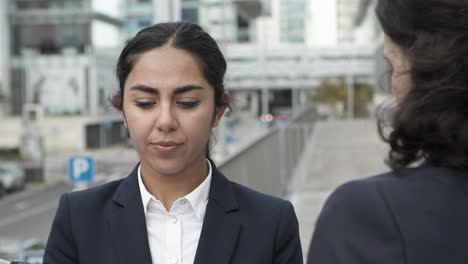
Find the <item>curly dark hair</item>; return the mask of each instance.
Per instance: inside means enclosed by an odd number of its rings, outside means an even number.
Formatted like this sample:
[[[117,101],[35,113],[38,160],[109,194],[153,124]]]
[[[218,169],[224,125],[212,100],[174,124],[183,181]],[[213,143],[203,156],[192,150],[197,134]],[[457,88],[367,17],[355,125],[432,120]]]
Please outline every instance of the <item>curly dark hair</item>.
[[[386,163],[393,169],[397,169],[407,167],[418,161],[426,161],[434,165],[454,168],[468,171],[468,1],[462,0],[379,0],[375,10],[384,32],[391,40],[401,47],[411,62],[410,74],[412,83],[407,94],[398,104],[392,115],[390,123],[391,129],[390,133],[384,133],[384,123],[381,118],[378,123],[380,135],[391,147]]]

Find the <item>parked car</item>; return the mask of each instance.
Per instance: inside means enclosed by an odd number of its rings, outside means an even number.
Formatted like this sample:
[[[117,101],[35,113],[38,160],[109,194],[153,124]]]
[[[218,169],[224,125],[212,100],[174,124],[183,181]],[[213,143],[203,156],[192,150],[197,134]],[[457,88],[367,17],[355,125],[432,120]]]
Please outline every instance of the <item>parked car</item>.
[[[24,188],[25,184],[25,173],[23,168],[20,164],[12,162],[4,162],[0,164],[0,197],[6,192],[17,190]]]

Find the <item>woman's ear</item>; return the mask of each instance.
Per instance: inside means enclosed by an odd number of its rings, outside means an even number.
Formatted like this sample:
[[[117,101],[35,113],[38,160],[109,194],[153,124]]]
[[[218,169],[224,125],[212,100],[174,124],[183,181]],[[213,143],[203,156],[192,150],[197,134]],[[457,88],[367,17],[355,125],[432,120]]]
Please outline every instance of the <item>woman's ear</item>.
[[[112,96],[112,103],[117,110],[121,113],[124,124],[125,127],[128,128],[124,111],[123,110],[123,106],[122,97],[120,94],[116,94]]]
[[[230,94],[226,91],[225,91],[222,96],[222,106],[218,106],[216,107],[216,111],[214,121],[212,126],[215,127],[219,124],[219,122],[224,114],[231,100],[231,98]]]
[[[119,109],[119,111],[122,111],[122,95],[121,97],[120,93],[117,93],[112,96],[112,103],[115,108]]]

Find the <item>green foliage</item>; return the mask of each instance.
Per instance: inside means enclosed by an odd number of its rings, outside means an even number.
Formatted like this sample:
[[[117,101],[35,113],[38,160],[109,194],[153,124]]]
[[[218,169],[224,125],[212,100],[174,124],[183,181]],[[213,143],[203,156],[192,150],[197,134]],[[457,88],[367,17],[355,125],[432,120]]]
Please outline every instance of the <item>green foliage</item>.
[[[337,103],[342,102],[344,106],[344,109],[347,109],[348,100],[347,99],[348,95],[348,91],[345,78],[341,78],[337,80],[331,80],[327,79],[323,81],[320,86],[315,92],[313,97],[314,101],[319,103],[326,104],[332,107],[335,107]],[[354,83],[354,107],[353,111],[354,117],[369,117],[368,105],[371,101],[373,97],[373,89],[369,85],[358,83]]]
[[[345,84],[343,79],[336,81],[334,81],[327,79],[322,82],[320,86],[315,92],[314,97],[314,101],[321,103],[326,104],[333,106],[339,102],[345,102],[347,97],[347,92]]]

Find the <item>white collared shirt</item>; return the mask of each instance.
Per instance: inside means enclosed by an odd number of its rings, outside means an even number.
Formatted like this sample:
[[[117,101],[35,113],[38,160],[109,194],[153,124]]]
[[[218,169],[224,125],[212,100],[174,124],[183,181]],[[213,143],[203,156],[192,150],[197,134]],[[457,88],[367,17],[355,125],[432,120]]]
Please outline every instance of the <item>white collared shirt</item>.
[[[169,211],[166,210],[161,202],[148,192],[143,182],[139,165],[138,172],[138,179],[141,196],[146,219],[147,232],[152,259],[152,264],[193,264],[199,240],[207,204],[211,181],[212,173],[211,163],[207,160],[209,169],[207,178],[195,189],[190,193],[183,197],[176,200]]]

